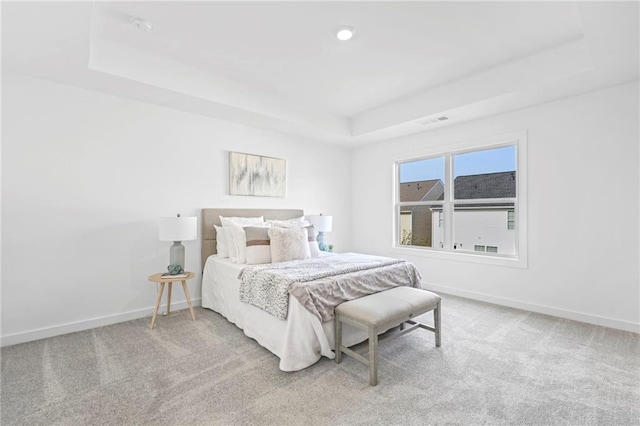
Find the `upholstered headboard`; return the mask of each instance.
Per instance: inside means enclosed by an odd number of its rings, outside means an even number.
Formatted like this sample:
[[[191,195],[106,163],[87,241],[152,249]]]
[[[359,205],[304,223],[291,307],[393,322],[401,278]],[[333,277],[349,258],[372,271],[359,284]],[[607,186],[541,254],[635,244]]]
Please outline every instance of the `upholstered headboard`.
[[[304,215],[304,211],[300,209],[240,209],[218,208],[207,208],[202,210],[202,265],[203,271],[206,260],[209,256],[216,253],[216,232],[214,225],[221,226],[220,216],[227,217],[253,217],[262,216],[267,220],[280,220],[297,218]]]

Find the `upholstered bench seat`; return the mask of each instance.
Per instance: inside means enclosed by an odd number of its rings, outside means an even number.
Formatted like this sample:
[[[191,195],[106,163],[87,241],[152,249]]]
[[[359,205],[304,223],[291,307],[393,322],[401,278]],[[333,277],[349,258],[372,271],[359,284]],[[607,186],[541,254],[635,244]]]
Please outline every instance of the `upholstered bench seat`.
[[[397,337],[419,328],[423,328],[434,332],[436,347],[440,347],[440,308],[441,298],[436,294],[425,290],[402,286],[366,296],[340,304],[335,309],[335,338],[336,362],[341,363],[342,353],[348,354],[366,365],[370,366],[370,384],[374,387],[377,383],[378,334],[382,333],[391,328],[402,325],[403,331],[389,337]],[[356,327],[368,330],[369,342],[368,358],[342,345],[342,323],[347,323]],[[434,328],[411,319],[432,310],[434,311]],[[410,328],[404,330],[404,323],[413,324]]]

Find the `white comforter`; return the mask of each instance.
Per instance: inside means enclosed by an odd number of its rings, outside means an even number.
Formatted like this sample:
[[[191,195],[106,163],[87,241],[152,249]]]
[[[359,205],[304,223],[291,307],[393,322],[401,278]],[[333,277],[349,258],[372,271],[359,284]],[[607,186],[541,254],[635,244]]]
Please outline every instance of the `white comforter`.
[[[218,312],[244,331],[246,335],[252,338],[280,358],[280,369],[284,371],[297,371],[312,365],[324,356],[333,360],[334,334],[334,320],[322,323],[319,319],[304,308],[294,296],[289,297],[287,320],[281,320],[254,306],[240,302],[239,295],[240,282],[238,278],[239,273],[246,265],[232,263],[229,259],[221,259],[214,255],[208,258],[203,272],[202,289],[202,306]],[[366,339],[366,332],[345,324],[343,328],[343,343],[350,346]]]

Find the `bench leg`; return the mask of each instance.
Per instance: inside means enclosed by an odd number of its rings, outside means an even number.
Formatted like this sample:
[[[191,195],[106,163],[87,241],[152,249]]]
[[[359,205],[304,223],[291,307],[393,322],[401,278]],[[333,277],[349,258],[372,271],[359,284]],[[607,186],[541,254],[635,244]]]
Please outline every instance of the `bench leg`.
[[[434,321],[435,337],[436,347],[440,347],[441,345],[441,318],[440,303],[439,301],[434,311]]]
[[[370,376],[370,386],[377,386],[377,379],[378,371],[377,373],[378,361],[378,337],[377,330],[373,327],[369,327],[369,354]]]
[[[334,319],[335,323],[334,332],[335,330],[335,359],[336,363],[340,363],[342,359],[341,345],[342,343],[342,323],[336,314]]]

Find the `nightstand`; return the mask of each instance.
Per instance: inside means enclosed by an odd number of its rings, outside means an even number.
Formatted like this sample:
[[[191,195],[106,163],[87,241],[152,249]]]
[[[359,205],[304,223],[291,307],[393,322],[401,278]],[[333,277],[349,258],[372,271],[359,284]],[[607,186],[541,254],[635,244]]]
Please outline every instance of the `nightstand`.
[[[163,276],[163,273],[159,273],[149,276],[149,281],[161,284],[160,285],[160,289],[158,293],[151,325],[151,329],[153,330],[155,326],[158,311],[165,285],[169,283],[167,297],[167,310],[166,315],[169,315],[170,309],[172,286],[173,282],[181,281],[191,315],[193,320],[196,320],[187,284],[187,280],[193,278],[195,274],[192,272],[186,272],[186,277],[183,273],[176,276]]]

